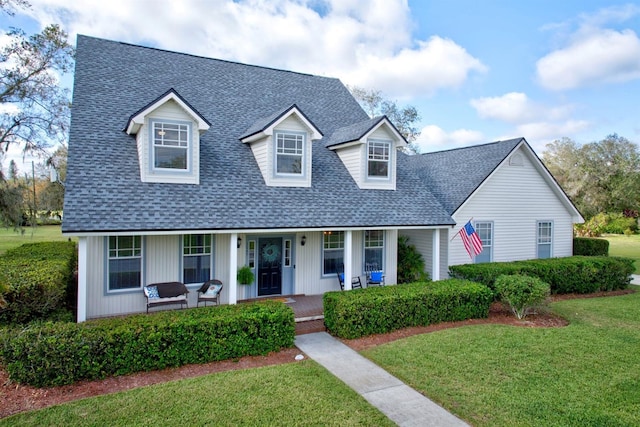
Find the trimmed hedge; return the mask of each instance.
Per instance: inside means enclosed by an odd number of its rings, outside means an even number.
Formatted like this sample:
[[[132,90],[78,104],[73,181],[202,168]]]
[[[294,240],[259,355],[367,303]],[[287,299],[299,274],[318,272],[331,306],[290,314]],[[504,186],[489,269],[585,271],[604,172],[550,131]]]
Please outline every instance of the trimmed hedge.
[[[7,305],[6,309],[0,311],[0,322],[9,324],[24,323],[39,319],[45,319],[50,313],[66,308],[67,294],[74,285],[74,274],[77,263],[77,253],[75,243],[70,241],[64,242],[46,242],[26,244],[8,251],[0,259],[0,281],[7,289],[3,295]]]
[[[491,290],[480,284],[462,280],[449,279],[430,283],[419,282],[405,285],[380,287],[344,292],[330,292],[324,294],[324,306],[325,324],[330,333],[341,338],[351,339],[379,333],[384,333],[411,326],[424,326],[441,322],[463,320],[473,318],[486,318],[493,298]]]
[[[510,307],[513,313],[519,320],[525,317],[537,307],[543,305],[550,293],[550,285],[536,277],[521,275],[500,275],[495,282],[496,292],[499,299]]]
[[[577,237],[573,239],[573,255],[578,256],[608,256],[609,252],[609,242],[604,239],[581,237]]]
[[[529,260],[525,261],[483,263],[479,264],[469,264],[450,266],[449,272],[452,277],[480,282],[493,290],[496,278],[501,275],[508,275],[519,274],[537,277],[543,281],[549,283],[553,294],[560,294],[575,293],[582,294],[623,289],[627,288],[630,282],[630,276],[634,271],[633,260],[625,258],[613,257],[589,257],[575,256],[573,257]]]
[[[248,355],[264,355],[270,352],[293,346],[295,335],[294,311],[281,302],[261,302],[257,303],[159,312],[148,315],[143,314],[117,318],[93,320],[83,323],[50,323],[29,326],[23,329],[7,328],[0,338],[0,360],[13,381],[40,387],[68,384],[85,379],[90,380],[142,371],[156,370],[196,363],[201,363],[238,358]]]

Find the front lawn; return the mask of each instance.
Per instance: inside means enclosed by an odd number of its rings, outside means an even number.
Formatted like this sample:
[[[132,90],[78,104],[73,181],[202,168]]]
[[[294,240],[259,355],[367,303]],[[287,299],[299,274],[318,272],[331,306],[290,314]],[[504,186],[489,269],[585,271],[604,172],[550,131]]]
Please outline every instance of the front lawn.
[[[315,362],[307,360],[302,362],[245,370],[223,372],[200,377],[139,388],[128,391],[81,400],[37,411],[20,414],[0,420],[0,426],[97,426],[180,426],[203,425],[228,426],[257,426],[267,425],[290,426],[319,426],[330,425],[353,426],[393,426],[392,422],[347,386]]]
[[[30,243],[48,241],[63,241],[68,239],[68,237],[61,234],[61,225],[44,225],[46,226],[26,227],[22,230],[23,232],[13,230],[12,228],[4,228],[0,227],[0,256],[8,250],[22,245],[26,243]]]
[[[608,235],[604,237],[610,243],[609,251],[609,255],[630,258],[635,260],[635,274],[640,274],[640,234],[628,236],[622,235]]]
[[[627,296],[569,300],[552,304],[553,310],[570,320],[571,324],[563,328],[529,328],[494,325],[470,326],[411,337],[368,350],[364,354],[382,367],[475,426],[640,426],[640,292]]]

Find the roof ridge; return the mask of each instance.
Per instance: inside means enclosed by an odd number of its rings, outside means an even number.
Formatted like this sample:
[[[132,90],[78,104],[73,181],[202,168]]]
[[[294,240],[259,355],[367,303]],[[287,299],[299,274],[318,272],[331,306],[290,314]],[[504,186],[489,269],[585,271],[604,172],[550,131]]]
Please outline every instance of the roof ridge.
[[[524,137],[517,137],[519,138],[514,138],[506,140],[502,140],[481,144],[462,147],[458,147],[444,150],[436,151],[431,152],[421,153],[422,156],[426,156],[434,154],[438,154],[460,150],[465,150],[474,148],[478,148],[485,147],[490,145],[494,145],[511,142],[524,140]]]
[[[82,37],[111,43],[146,49],[175,54],[178,55],[210,60],[249,67],[295,74],[303,76],[314,77],[326,79],[339,79],[336,77],[332,77],[320,76],[315,74],[305,73],[283,69],[259,65],[251,64],[235,61],[211,57],[189,53],[180,52],[172,50],[132,43],[119,41],[81,34],[77,34],[78,38]]]

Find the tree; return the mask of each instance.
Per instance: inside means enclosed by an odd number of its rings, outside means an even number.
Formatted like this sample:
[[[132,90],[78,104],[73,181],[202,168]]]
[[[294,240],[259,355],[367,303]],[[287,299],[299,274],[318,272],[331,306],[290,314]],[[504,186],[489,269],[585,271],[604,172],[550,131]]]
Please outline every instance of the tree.
[[[66,141],[70,114],[69,91],[59,86],[59,75],[72,71],[74,49],[67,41],[67,35],[58,25],[49,25],[40,33],[27,37],[21,29],[13,29],[7,34],[9,41],[0,51],[0,103],[2,107],[0,115],[0,167],[2,156],[11,144],[19,144],[24,151],[43,152],[51,143]],[[19,226],[23,213],[17,214],[21,207],[16,201],[23,198],[18,194],[16,186],[10,186],[0,173],[0,225],[8,225]],[[30,7],[26,0],[0,0],[0,9],[12,17],[15,7]]]
[[[12,159],[10,162],[9,167],[9,171],[8,178],[13,181],[17,180],[18,174],[18,170],[16,162]]]
[[[351,93],[370,117],[386,115],[393,124],[409,143],[407,151],[414,153],[418,153],[419,149],[414,143],[421,133],[415,125],[421,118],[419,113],[414,106],[399,107],[395,101],[385,99],[381,91],[364,89],[356,86],[347,86]]]
[[[601,212],[610,212],[637,211],[640,207],[640,152],[637,145],[614,133],[599,141],[580,146],[568,137],[547,145],[547,149],[543,154],[543,160],[545,164],[585,217],[589,218]]]

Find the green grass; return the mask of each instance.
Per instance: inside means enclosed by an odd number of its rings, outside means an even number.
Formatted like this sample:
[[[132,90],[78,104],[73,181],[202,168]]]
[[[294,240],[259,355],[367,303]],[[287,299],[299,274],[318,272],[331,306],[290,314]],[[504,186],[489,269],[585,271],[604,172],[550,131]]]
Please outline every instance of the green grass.
[[[635,260],[635,273],[640,275],[640,234],[628,236],[622,235],[608,235],[604,238],[609,241],[610,245],[609,250],[609,255],[630,258]]]
[[[48,226],[28,227],[24,228],[22,233],[19,231],[17,232],[10,228],[9,229],[0,227],[0,256],[8,250],[26,243],[49,241],[54,241],[67,240],[68,236],[62,236],[61,231],[61,227],[58,225],[46,225]]]
[[[97,425],[120,426],[180,426],[203,425],[230,426],[264,426],[268,425],[279,426],[390,426],[394,424],[357,394],[315,362],[307,360],[302,362],[254,369],[224,372],[191,379],[186,379],[73,402],[37,411],[20,414],[0,420],[0,426],[93,426]]]
[[[640,292],[626,296],[563,301],[552,305],[553,310],[570,320],[571,324],[563,328],[527,328],[499,325],[470,326],[411,337],[366,351],[365,355],[393,374],[475,426],[640,426]]]

